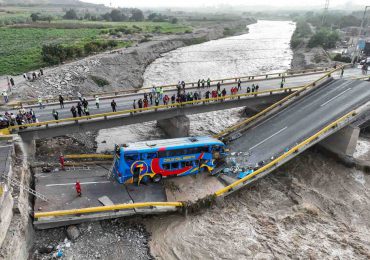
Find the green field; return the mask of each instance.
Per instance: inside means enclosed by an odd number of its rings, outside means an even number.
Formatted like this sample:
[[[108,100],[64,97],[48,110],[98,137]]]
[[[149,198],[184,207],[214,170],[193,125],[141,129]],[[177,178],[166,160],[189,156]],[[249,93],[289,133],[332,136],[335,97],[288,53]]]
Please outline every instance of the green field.
[[[42,45],[46,43],[75,43],[95,38],[99,34],[100,30],[96,29],[75,29],[71,30],[63,29],[53,29],[17,28],[0,28],[0,57],[1,55],[0,64],[0,75],[7,74],[14,75],[45,66],[44,62],[42,61],[41,52]]]
[[[13,75],[22,73],[30,70],[39,68],[48,65],[43,62],[41,54],[41,49],[44,44],[57,43],[70,45],[74,44],[78,45],[83,44],[91,40],[106,39],[108,36],[107,32],[111,29],[123,27],[133,28],[133,26],[140,27],[143,33],[155,32],[166,33],[181,33],[192,29],[191,28],[180,24],[145,22],[101,22],[73,21],[57,20],[50,24],[46,22],[32,24],[33,28],[21,27],[26,25],[16,25],[21,28],[4,27],[0,28],[0,75]],[[119,41],[118,47],[123,47],[127,45],[127,42]],[[76,28],[74,29],[60,29],[64,26]]]

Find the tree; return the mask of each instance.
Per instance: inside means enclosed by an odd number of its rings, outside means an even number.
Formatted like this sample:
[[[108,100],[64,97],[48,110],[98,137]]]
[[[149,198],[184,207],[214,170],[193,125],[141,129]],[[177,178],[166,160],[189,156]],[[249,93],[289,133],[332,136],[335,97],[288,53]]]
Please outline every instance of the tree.
[[[31,16],[30,16],[33,22],[37,22],[40,18],[39,13],[32,13]]]
[[[78,18],[76,11],[73,9],[68,9],[70,10],[66,11],[65,15],[63,17],[64,19],[73,20],[77,20]]]
[[[140,9],[134,8],[131,12],[131,20],[136,21],[143,21],[144,19],[144,15],[142,11]]]
[[[154,20],[157,16],[157,14],[155,13],[151,13],[150,15],[149,13],[148,20]]]
[[[115,22],[123,21],[127,20],[127,16],[124,15],[121,11],[117,9],[113,9],[110,14],[111,20]]]
[[[174,24],[176,24],[178,21],[179,20],[175,17],[171,19],[171,23]]]

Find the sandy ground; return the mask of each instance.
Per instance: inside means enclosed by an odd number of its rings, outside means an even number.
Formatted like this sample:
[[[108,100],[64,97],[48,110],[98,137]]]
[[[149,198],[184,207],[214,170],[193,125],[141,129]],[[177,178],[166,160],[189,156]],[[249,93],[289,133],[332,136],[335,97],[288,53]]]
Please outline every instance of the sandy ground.
[[[346,168],[333,160],[320,154],[308,151],[292,161],[278,171],[259,181],[252,186],[227,198],[222,207],[216,206],[197,215],[190,215],[186,218],[180,216],[164,217],[155,217],[147,222],[148,231],[152,234],[150,245],[152,255],[158,259],[343,259],[370,259],[370,253],[370,210],[368,206],[370,198],[370,176],[358,170]]]

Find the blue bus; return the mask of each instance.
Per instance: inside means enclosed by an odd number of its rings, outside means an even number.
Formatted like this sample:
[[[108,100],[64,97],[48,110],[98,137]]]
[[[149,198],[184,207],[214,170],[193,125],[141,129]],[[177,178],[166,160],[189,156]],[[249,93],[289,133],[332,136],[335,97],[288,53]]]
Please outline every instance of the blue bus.
[[[198,137],[190,137],[139,142],[131,143],[120,146],[116,146],[113,169],[113,175],[120,184],[147,182],[151,180],[154,182],[160,182],[162,178],[170,176],[184,176],[197,173],[204,169],[210,172],[215,168],[216,160],[222,160],[226,154],[225,144],[217,139],[205,136]]]

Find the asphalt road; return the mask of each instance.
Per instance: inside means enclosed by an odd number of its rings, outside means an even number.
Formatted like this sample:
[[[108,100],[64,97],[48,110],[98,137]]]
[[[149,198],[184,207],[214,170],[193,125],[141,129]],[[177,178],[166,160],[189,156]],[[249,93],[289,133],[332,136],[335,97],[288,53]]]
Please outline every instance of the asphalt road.
[[[54,104],[46,105],[45,109],[39,109],[38,107],[32,108],[35,112],[37,117],[40,122],[50,120],[54,120],[52,114],[52,110],[55,109],[59,112],[59,119],[68,118],[72,117],[70,110],[72,106],[77,104],[77,100],[76,103],[69,104],[65,104],[65,108],[63,109],[60,108],[59,104]],[[113,98],[117,104],[117,111],[131,109],[133,108],[133,100],[138,100],[139,98],[143,98],[143,93],[137,93],[139,94]],[[320,77],[325,73],[320,74],[309,75],[287,78],[284,87],[290,87],[303,85],[307,83],[311,82]],[[246,93],[247,86],[258,83],[261,88],[258,90],[263,90],[279,88],[281,80],[279,79],[273,79],[269,80],[263,80],[256,82],[250,82],[242,84],[242,89],[239,93]],[[91,115],[103,113],[112,112],[111,103],[112,99],[100,99],[100,107],[98,110],[95,105],[95,101],[89,101],[89,110]],[[350,78],[354,76],[360,76],[361,71],[358,69],[347,69],[345,72],[345,78]],[[221,87],[221,89],[225,87],[229,95],[230,93],[230,88],[237,86],[235,85],[226,85]],[[177,92],[174,90],[169,90],[164,93],[170,96]],[[208,88],[203,89],[201,88],[200,90],[203,98]],[[192,89],[187,88],[189,92],[196,90],[196,88]],[[17,110],[10,110],[8,112],[17,113]],[[211,90],[216,87],[211,87],[210,90]],[[334,74],[338,77],[338,73]]]
[[[243,157],[244,163],[251,166],[255,166],[259,161],[267,161],[271,158],[283,153],[286,148],[290,148],[311,136],[324,127],[365,102],[370,100],[370,82],[348,80],[335,80],[321,88],[310,93],[303,98],[293,103],[286,108],[267,118],[258,125],[248,130],[239,138],[229,145],[232,152],[244,152]]]

